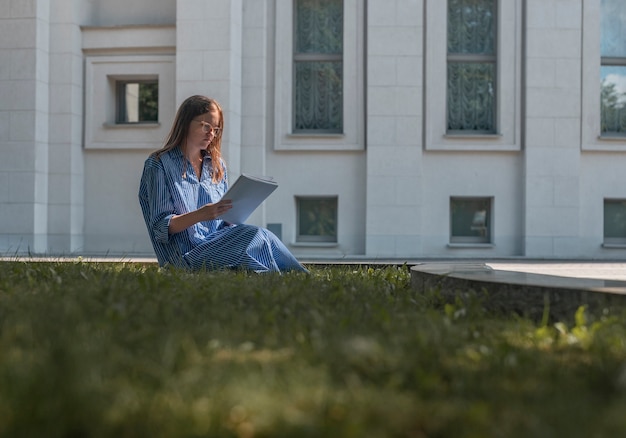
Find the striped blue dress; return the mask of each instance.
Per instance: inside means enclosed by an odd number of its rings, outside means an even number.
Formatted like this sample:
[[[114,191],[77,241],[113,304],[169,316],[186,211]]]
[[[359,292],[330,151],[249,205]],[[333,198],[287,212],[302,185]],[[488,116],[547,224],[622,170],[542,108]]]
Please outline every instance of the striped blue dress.
[[[217,184],[211,182],[211,158],[206,154],[203,161],[203,170],[199,181],[191,165],[186,159],[178,147],[162,154],[158,160],[153,155],[146,159],[139,189],[139,200],[148,232],[160,266],[172,266],[191,270],[244,268],[257,272],[307,271],[276,236],[267,229],[245,224],[237,225],[228,224],[218,219],[198,223],[181,232],[171,235],[168,231],[169,223],[173,216],[190,212],[208,203],[215,203],[221,198],[227,189],[227,177]]]

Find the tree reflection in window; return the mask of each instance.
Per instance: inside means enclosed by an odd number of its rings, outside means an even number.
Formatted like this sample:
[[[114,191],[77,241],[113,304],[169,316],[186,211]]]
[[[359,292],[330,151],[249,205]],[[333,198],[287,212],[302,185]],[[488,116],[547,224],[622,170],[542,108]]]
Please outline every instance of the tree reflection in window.
[[[602,67],[601,106],[601,132],[622,135],[626,135],[626,67]]]
[[[626,2],[622,0],[601,0],[601,130],[601,134],[626,136],[626,40],[624,36],[626,32]]]

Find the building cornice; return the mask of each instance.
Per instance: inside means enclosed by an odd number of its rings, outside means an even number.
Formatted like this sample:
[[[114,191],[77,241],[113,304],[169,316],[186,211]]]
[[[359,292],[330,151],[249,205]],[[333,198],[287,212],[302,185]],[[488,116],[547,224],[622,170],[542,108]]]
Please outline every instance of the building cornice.
[[[176,25],[126,25],[124,26],[81,26],[83,53],[91,55],[133,54],[160,53],[167,54],[174,53],[176,49]]]

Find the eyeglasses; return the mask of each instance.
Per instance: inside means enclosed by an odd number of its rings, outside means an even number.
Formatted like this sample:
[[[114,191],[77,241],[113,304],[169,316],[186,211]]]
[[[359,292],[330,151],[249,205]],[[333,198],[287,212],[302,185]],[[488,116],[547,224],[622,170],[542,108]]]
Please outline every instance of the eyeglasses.
[[[204,133],[213,133],[213,135],[217,137],[220,133],[222,129],[218,127],[214,127],[209,123],[202,121],[198,120],[194,120],[202,125],[202,129]]]

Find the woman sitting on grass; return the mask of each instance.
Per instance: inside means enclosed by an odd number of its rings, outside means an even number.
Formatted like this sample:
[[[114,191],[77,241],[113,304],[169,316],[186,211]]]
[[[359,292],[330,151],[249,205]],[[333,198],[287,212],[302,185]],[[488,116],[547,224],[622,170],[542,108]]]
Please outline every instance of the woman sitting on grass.
[[[188,98],[181,104],[164,147],[150,155],[145,162],[139,190],[139,201],[152,243],[160,265],[169,265],[192,270],[234,268],[244,268],[258,272],[307,271],[276,236],[266,229],[244,224],[232,225],[218,218],[232,207],[230,200],[221,200],[228,187],[226,165],[221,156],[221,140],[224,123],[222,109],[214,99],[196,95]]]

